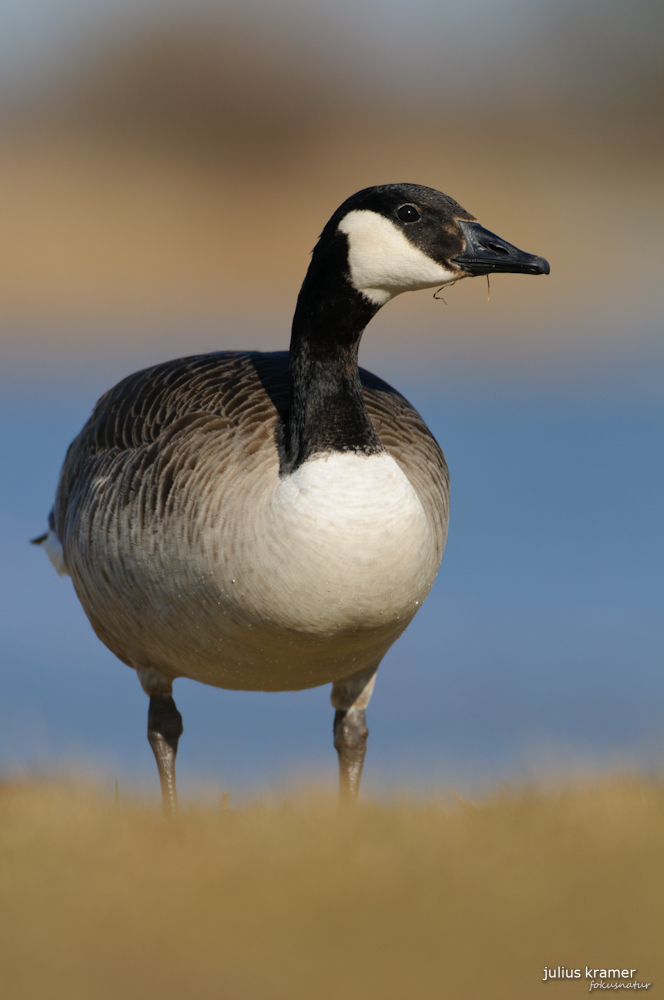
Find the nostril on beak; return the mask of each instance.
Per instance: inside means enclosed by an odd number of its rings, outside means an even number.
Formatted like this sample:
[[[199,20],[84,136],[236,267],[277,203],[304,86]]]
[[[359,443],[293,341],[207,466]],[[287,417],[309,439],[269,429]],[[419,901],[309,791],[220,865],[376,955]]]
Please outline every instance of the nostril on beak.
[[[502,246],[495,243],[490,242],[486,242],[481,244],[484,248],[496,254],[503,256],[509,256],[509,251]]]

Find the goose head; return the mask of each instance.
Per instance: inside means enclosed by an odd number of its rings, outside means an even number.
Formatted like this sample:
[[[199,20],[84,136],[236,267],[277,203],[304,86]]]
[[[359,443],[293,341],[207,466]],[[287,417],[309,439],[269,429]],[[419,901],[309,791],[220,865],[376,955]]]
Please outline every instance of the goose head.
[[[385,450],[365,407],[358,365],[358,350],[363,331],[382,305],[401,292],[445,285],[461,278],[502,270],[535,274],[548,273],[550,265],[542,258],[524,252],[484,229],[475,218],[450,197],[434,189],[414,184],[389,184],[364,189],[346,200],[327,223],[313,252],[311,262],[299,294],[293,320],[289,360],[291,390],[289,408],[284,417],[282,472],[291,473],[312,455],[329,450],[354,450],[369,454]]]
[[[535,274],[549,273],[549,265],[543,258],[524,252],[482,227],[474,217],[450,197],[432,188],[413,184],[390,184],[371,187],[358,192],[345,201],[334,214],[322,233],[317,249],[326,257],[340,251],[346,258],[345,276],[355,291],[374,306],[379,307],[401,292],[441,286],[465,277],[500,272]]]

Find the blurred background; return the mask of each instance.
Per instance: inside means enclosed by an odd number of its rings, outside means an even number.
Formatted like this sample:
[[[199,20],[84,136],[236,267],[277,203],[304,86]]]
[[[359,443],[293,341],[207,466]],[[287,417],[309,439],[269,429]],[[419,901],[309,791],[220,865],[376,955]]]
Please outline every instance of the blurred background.
[[[490,230],[552,263],[547,278],[496,275],[488,302],[484,279],[463,282],[436,302],[429,291],[399,298],[374,320],[364,338],[361,363],[393,383],[420,409],[446,452],[452,475],[452,519],[444,565],[426,606],[385,659],[369,714],[368,787],[471,788],[552,773],[636,767],[660,772],[664,758],[662,455],[662,155],[664,7],[656,0],[480,0],[468,6],[429,0],[243,0],[242,4],[136,0],[7,0],[0,49],[0,345],[2,674],[0,678],[0,766],[5,772],[85,767],[130,782],[157,779],[145,733],[147,704],[134,675],[97,642],[71,588],[26,541],[44,530],[64,452],[102,391],[133,369],[168,358],[217,348],[285,348],[295,298],[317,236],[336,205],[362,186],[403,180],[434,186],[452,195]],[[178,760],[183,790],[201,781],[240,792],[305,775],[333,785],[336,772],[327,689],[284,695],[224,692],[179,680],[174,691],[186,725]]]

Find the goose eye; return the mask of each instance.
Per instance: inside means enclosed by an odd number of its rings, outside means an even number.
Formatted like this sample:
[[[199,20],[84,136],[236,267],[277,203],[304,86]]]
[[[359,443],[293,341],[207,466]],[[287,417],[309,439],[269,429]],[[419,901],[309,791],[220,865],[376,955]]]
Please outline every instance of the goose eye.
[[[416,222],[421,218],[420,213],[414,205],[407,204],[400,207],[397,212],[397,216],[402,222],[409,223]]]

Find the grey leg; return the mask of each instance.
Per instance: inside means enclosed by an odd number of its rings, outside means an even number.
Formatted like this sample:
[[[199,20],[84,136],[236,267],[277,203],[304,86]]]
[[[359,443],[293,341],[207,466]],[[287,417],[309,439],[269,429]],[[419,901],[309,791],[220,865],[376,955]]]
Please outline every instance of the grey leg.
[[[179,737],[183,730],[182,717],[177,709],[172,696],[152,695],[150,699],[148,714],[148,726],[147,735],[157,763],[161,785],[164,814],[170,817],[177,813],[177,801],[175,771],[175,762]]]
[[[170,818],[177,814],[177,801],[175,771],[175,762],[179,738],[183,731],[182,717],[178,710],[172,697],[172,684],[152,669],[138,669],[137,672],[142,685],[150,697],[148,716],[147,736],[155,756],[160,778],[164,814]]]
[[[339,760],[339,793],[341,802],[354,804],[357,800],[366,750],[366,743],[369,733],[365,720],[365,711],[374,688],[377,664],[369,669],[333,685],[331,700],[332,706],[336,709],[334,720],[334,745],[337,751]]]

